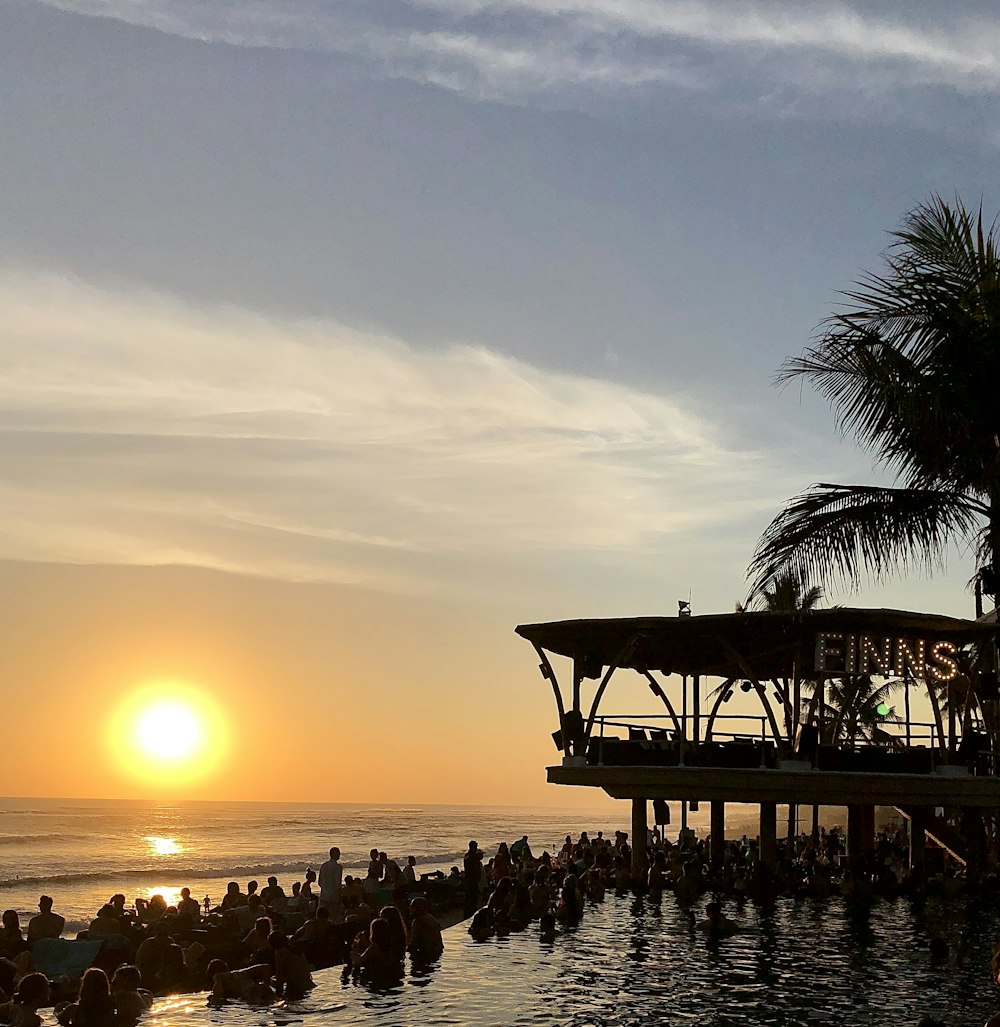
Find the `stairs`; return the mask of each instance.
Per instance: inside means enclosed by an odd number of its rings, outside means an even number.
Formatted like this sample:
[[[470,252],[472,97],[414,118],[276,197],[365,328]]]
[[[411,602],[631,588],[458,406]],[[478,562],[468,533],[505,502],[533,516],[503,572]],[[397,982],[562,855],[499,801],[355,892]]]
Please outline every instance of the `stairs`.
[[[967,866],[967,845],[961,834],[942,817],[936,816],[927,816],[925,823],[925,837],[944,850],[953,858],[964,866]],[[902,807],[894,807],[907,821],[912,819],[910,810]]]

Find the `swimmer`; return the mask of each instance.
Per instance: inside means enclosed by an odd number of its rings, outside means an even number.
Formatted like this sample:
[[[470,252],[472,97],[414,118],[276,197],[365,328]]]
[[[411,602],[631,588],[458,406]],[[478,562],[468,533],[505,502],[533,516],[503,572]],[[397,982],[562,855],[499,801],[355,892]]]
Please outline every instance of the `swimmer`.
[[[444,947],[440,925],[431,912],[427,899],[420,897],[415,897],[410,904],[411,918],[409,934],[409,950],[412,960],[416,963],[424,964],[433,962],[440,958]]]
[[[739,932],[739,926],[724,916],[722,912],[722,904],[716,901],[711,901],[705,906],[706,919],[699,922],[698,929],[715,936],[728,935]]]
[[[268,939],[273,955],[277,996],[293,1000],[300,999],[315,986],[306,959],[297,942],[291,941],[281,932],[273,931]]]
[[[227,964],[221,960],[212,960],[208,969],[212,982],[211,1002],[223,1002],[228,999],[239,999],[251,1005],[267,1005],[274,1001],[276,992],[270,987],[271,967],[266,964],[257,964],[238,970],[229,970]]]
[[[550,912],[546,912],[539,918],[540,941],[550,943],[554,942],[556,934],[556,919],[554,914]]]
[[[49,1004],[50,998],[49,980],[42,973],[30,973],[22,977],[18,984],[12,1001],[0,1005],[0,1023],[12,1025],[12,1027],[40,1027],[42,1020],[38,1013],[38,1009]]]
[[[484,941],[490,938],[494,934],[491,911],[484,906],[473,915],[468,931],[474,941]]]
[[[84,974],[81,981],[78,1000],[56,1008],[56,1017],[61,1027],[114,1027],[116,1018],[114,1004],[111,996],[109,980],[104,970],[92,966]]]
[[[135,965],[122,964],[114,973],[111,983],[111,992],[118,1019],[123,1023],[135,1023],[152,1004],[152,998],[150,992],[141,988],[141,974]]]

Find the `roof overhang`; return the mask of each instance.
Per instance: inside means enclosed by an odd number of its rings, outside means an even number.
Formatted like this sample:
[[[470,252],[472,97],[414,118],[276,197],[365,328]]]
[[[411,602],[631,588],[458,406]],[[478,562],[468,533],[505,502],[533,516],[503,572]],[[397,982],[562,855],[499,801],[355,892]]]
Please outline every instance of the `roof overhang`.
[[[929,644],[945,641],[957,647],[996,637],[998,624],[906,611],[838,607],[800,612],[748,612],[680,617],[653,617],[569,620],[517,626],[516,633],[542,650],[574,660],[584,677],[600,677],[603,668],[612,666],[645,671],[730,678],[751,676],[760,679],[782,677],[813,668],[818,635],[866,637],[873,639],[902,639]]]

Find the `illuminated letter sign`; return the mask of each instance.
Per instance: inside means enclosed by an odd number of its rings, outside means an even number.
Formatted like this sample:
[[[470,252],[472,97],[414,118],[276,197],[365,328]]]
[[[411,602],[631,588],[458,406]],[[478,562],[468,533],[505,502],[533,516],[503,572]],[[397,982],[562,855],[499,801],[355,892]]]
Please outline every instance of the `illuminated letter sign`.
[[[958,674],[958,664],[954,658],[957,652],[956,645],[946,641],[940,641],[933,644],[930,648],[930,654],[927,663],[928,673],[938,681],[945,682],[952,680]]]
[[[899,676],[907,676],[907,671],[912,677],[923,678],[926,674],[926,664],[925,660],[926,644],[924,640],[919,640],[914,644],[910,640],[899,638],[896,643],[896,650],[895,673]]]
[[[826,632],[817,633],[815,653],[815,671],[844,671],[844,649],[841,645],[836,644],[844,639],[841,633]]]
[[[857,671],[862,674],[869,674],[873,673],[882,676],[886,676],[895,673],[892,663],[893,650],[892,639],[888,638],[877,640],[869,636],[863,635],[859,639],[859,650]]]
[[[819,673],[836,674],[871,674],[884,677],[930,678],[942,682],[951,680],[960,672],[957,660],[958,648],[954,643],[942,640],[933,642],[917,639],[855,635],[836,632],[819,632],[816,636],[814,670]]]

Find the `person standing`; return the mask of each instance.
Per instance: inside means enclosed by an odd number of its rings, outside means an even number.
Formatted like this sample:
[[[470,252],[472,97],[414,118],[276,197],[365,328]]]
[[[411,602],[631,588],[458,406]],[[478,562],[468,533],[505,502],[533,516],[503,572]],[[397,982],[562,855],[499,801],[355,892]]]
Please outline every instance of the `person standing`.
[[[464,857],[464,886],[465,894],[464,913],[466,917],[470,916],[478,909],[482,874],[482,866],[483,854],[475,840],[469,842],[469,848]]]
[[[320,890],[319,903],[328,909],[330,921],[335,924],[340,924],[344,922],[343,904],[341,895],[343,868],[339,861],[341,853],[338,847],[332,847],[329,851],[329,859],[320,866],[318,882]]]

